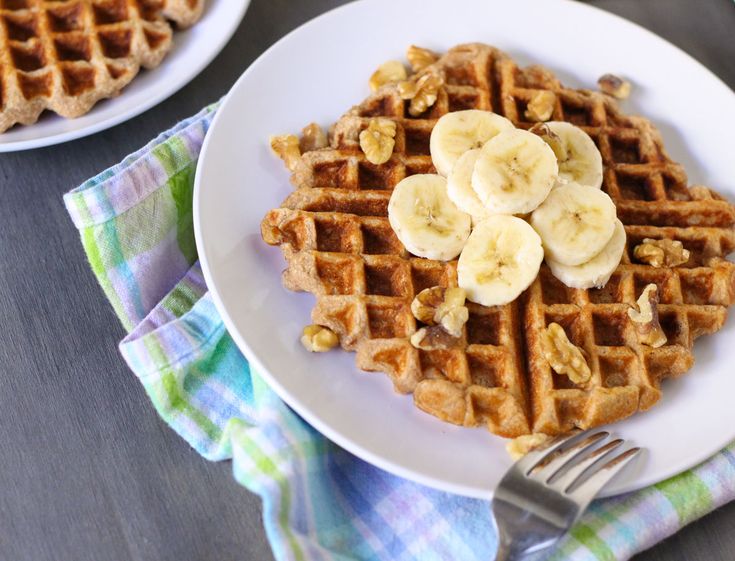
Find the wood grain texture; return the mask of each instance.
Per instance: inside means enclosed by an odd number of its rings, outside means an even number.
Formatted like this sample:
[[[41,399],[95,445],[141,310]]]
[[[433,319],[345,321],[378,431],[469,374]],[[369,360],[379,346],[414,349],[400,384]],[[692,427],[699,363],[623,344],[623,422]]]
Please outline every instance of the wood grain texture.
[[[134,120],[91,137],[55,147],[0,156],[0,373],[0,560],[19,561],[272,560],[262,527],[259,499],[238,486],[231,477],[229,463],[207,463],[157,417],[141,386],[118,356],[117,343],[123,334],[85,262],[78,236],[61,203],[62,194],[91,175],[117,162],[161,131],[224,94],[244,69],[266,48],[297,25],[343,2],[335,0],[255,0],[233,40],[208,69],[179,93]],[[735,86],[735,7],[730,0],[599,0],[590,3],[636,21],[677,44],[713,70],[731,87]],[[636,561],[731,561],[735,555],[735,504],[724,507],[638,557]]]

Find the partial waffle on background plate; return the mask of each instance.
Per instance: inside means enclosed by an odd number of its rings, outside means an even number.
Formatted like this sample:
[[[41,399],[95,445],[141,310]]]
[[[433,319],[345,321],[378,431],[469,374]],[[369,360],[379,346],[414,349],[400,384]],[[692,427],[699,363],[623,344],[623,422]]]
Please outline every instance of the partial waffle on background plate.
[[[150,69],[159,65],[171,48],[173,27],[182,28],[191,26],[200,18],[205,0],[0,0],[0,133],[16,124],[28,125],[36,122],[43,111],[48,109],[64,117],[73,118],[87,113],[98,101],[117,95],[135,76],[141,67]]]
[[[710,188],[688,185],[685,171],[666,154],[660,134],[645,118],[622,115],[613,97],[599,92],[566,88],[547,70],[538,66],[520,68],[505,53],[481,43],[456,46],[440,57],[414,49],[415,75],[379,86],[365,101],[351,109],[330,129],[328,143],[312,125],[306,129],[300,148],[295,138],[282,139],[280,148],[296,189],[279,207],[268,212],[260,226],[265,243],[280,246],[288,264],[282,279],[286,288],[316,295],[312,321],[333,331],[344,349],[357,351],[357,365],[364,370],[387,372],[398,392],[413,393],[416,406],[444,420],[466,426],[480,426],[507,438],[533,433],[555,434],[610,423],[651,407],[661,398],[661,380],[683,374],[693,366],[692,344],[696,338],[722,328],[728,306],[735,301],[735,266],[724,258],[735,249],[735,208]],[[625,243],[621,242],[619,262],[600,288],[572,288],[560,280],[545,262],[519,296],[506,304],[487,306],[467,300],[467,319],[449,345],[417,345],[415,334],[428,326],[412,309],[415,297],[425,289],[458,287],[458,259],[441,260],[415,257],[398,238],[387,215],[393,189],[409,175],[437,173],[430,151],[431,130],[446,113],[470,109],[488,110],[507,118],[518,130],[539,127],[537,120],[568,121],[590,135],[602,158],[602,192],[608,194],[625,229]],[[371,126],[385,126],[387,118],[394,143],[387,161],[370,163],[359,135]],[[557,365],[548,345],[555,337],[587,365],[588,375],[579,380]],[[436,79],[434,94],[415,102],[416,87]],[[551,99],[548,116],[534,115],[534,103]],[[646,331],[652,323],[638,323],[650,311],[657,339]],[[679,259],[669,259],[670,249]]]

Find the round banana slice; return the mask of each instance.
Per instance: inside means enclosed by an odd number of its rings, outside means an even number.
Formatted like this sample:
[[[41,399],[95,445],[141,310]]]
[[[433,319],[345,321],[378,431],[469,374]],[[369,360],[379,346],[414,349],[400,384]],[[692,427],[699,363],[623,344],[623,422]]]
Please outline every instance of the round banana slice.
[[[458,285],[466,291],[468,300],[487,306],[501,305],[509,303],[519,296],[536,278],[544,255],[540,237],[527,222],[517,217],[504,215],[495,215],[486,219],[476,226],[469,238],[459,258],[457,267]]]
[[[388,207],[388,215],[390,224],[399,239],[409,252],[420,257],[445,261],[453,259],[460,253],[470,233],[471,217],[457,208],[447,195],[447,182],[445,178],[434,174],[419,174],[405,178],[396,185],[391,196]]]
[[[476,110],[465,110],[447,113],[438,120],[433,129],[430,138],[430,152],[434,166],[439,174],[446,177],[450,174],[455,163],[463,153],[469,150],[479,148],[490,139],[502,131],[513,129],[514,125],[506,118],[488,111]]]
[[[558,176],[558,165],[553,150],[538,136],[523,130],[514,129],[500,133],[484,145],[475,165],[472,177],[472,186],[479,199],[491,213],[510,214],[521,214],[533,211],[546,199]]]
[[[607,194],[602,191],[573,183],[556,187],[546,199],[531,215],[531,224],[541,237],[547,256],[560,264],[572,266],[584,263],[602,251],[611,238],[615,229],[616,211],[614,203]]]
[[[473,149],[462,154],[455,164],[447,179],[448,196],[457,206],[461,210],[471,215],[475,223],[492,215],[480,201],[472,187],[471,180],[475,164],[480,153],[480,149]]]
[[[601,252],[588,261],[580,265],[574,266],[563,265],[549,257],[546,258],[546,262],[554,276],[566,285],[572,288],[586,289],[595,287],[599,288],[605,285],[608,281],[620,262],[625,248],[626,236],[625,230],[621,221],[616,219],[614,232],[612,237]]]
[[[559,176],[562,180],[596,188],[601,188],[603,177],[603,165],[600,152],[591,137],[581,129],[567,122],[551,121],[540,125],[538,134],[550,145],[556,154],[559,168]],[[551,134],[545,134],[544,126],[548,127]]]

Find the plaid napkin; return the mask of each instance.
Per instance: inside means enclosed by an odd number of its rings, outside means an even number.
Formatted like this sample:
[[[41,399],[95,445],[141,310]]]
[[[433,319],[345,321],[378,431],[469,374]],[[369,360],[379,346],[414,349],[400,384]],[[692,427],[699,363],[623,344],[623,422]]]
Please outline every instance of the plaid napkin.
[[[208,460],[232,459],[236,481],[263,498],[265,531],[277,560],[486,560],[493,555],[497,541],[489,523],[488,503],[445,493],[396,477],[362,461],[329,441],[292,412],[250,367],[226,331],[207,290],[197,259],[192,222],[192,189],[197,157],[217,106],[210,106],[65,196],[65,204],[80,234],[89,262],[106,295],[129,334],[120,344],[121,353],[144,387],[161,417]],[[735,498],[735,443],[698,467],[642,491],[596,502],[548,560],[623,560],[665,538],[693,520]]]

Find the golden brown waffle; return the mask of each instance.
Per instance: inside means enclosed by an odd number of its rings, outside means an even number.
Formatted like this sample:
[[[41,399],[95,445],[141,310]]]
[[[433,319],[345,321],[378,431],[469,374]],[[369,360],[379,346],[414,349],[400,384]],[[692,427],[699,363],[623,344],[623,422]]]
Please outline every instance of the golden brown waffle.
[[[298,189],[262,220],[263,240],[282,247],[288,266],[282,278],[286,288],[312,292],[317,298],[312,321],[335,330],[344,349],[357,350],[357,363],[362,369],[387,372],[399,392],[413,392],[418,407],[447,421],[468,426],[483,425],[496,434],[512,438],[529,432],[557,433],[609,423],[650,407],[659,399],[661,380],[685,373],[693,364],[692,347],[695,338],[722,328],[728,306],[735,301],[735,266],[723,258],[735,249],[735,208],[716,193],[702,186],[688,188],[685,171],[665,154],[660,135],[645,118],[624,116],[610,98],[600,93],[564,88],[550,72],[540,67],[519,68],[506,54],[485,45],[473,44],[454,47],[429,70],[443,74],[445,82],[434,105],[423,116],[411,117],[394,84],[384,86],[341,118],[331,130],[331,147],[305,153],[291,179]],[[496,111],[525,129],[534,124],[524,121],[525,105],[538,90],[553,90],[558,98],[552,119],[569,121],[583,128],[596,142],[604,160],[604,189],[614,200],[628,237],[623,260],[604,289],[572,290],[554,278],[544,264],[537,279],[519,299],[505,306],[489,307],[468,303],[470,316],[458,348],[430,351],[413,348],[408,338],[419,326],[409,307],[416,293],[430,286],[457,286],[456,264],[411,257],[397,239],[387,220],[387,204],[393,187],[407,175],[434,172],[429,150],[429,136],[437,118],[449,111],[472,108]],[[540,335],[552,321],[562,325],[571,341],[585,351],[593,376],[581,387],[552,371],[541,350]],[[669,341],[657,349],[641,344],[627,312],[648,283],[656,283],[661,296],[660,321]],[[358,135],[375,115],[390,118],[397,123],[396,145],[390,161],[378,166],[368,163],[359,148]],[[634,261],[633,248],[645,238],[674,238],[692,252],[687,264],[674,268],[657,268]]]
[[[0,0],[0,133],[16,124],[30,124],[37,120],[42,111],[49,109],[65,117],[77,117],[87,112],[98,101],[115,95],[132,80],[141,67],[155,68],[170,50],[172,34],[171,21],[181,28],[193,24],[201,15],[205,0]]]

